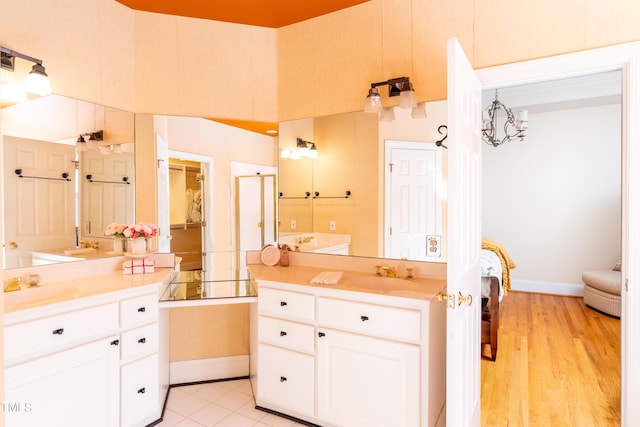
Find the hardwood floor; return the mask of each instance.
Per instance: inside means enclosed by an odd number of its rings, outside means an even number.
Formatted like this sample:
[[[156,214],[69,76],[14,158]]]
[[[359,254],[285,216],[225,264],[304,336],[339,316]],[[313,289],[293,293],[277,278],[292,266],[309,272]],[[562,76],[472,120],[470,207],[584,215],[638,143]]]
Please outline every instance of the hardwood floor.
[[[606,315],[586,307],[581,298],[517,292],[511,292],[502,300],[498,351],[495,363],[483,358],[481,365],[481,412],[482,426],[620,426],[620,320]]]

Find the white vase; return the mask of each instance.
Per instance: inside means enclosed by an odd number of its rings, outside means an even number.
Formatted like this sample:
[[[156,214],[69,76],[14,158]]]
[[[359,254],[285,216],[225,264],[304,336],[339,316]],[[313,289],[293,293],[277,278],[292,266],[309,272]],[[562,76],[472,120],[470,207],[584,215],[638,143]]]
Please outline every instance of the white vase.
[[[147,249],[147,243],[145,238],[133,238],[128,240],[128,253],[135,255],[142,255],[146,253]]]
[[[124,244],[125,240],[124,237],[114,237],[113,242],[113,254],[118,255],[120,255],[124,253]]]

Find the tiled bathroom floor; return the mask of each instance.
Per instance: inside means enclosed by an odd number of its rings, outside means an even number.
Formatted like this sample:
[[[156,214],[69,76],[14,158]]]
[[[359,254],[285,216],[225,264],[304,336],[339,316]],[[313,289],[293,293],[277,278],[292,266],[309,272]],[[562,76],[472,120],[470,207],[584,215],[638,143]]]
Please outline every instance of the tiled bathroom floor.
[[[171,387],[162,423],[155,425],[161,427],[175,426],[180,427],[209,427],[213,426],[220,427],[296,427],[304,425],[287,419],[255,409],[255,404],[249,379],[238,380],[205,383],[175,387]]]

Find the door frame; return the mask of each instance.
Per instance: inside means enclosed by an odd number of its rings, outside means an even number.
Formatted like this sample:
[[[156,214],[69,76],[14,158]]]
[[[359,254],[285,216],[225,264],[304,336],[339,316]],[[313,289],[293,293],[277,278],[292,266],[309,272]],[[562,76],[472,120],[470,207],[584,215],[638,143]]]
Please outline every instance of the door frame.
[[[640,401],[640,367],[634,361],[640,359],[640,340],[632,334],[630,326],[640,321],[640,295],[634,287],[629,287],[629,277],[634,282],[640,275],[640,265],[628,261],[635,258],[640,248],[640,219],[636,219],[640,213],[640,184],[640,171],[640,129],[633,119],[638,113],[640,97],[640,65],[637,60],[640,55],[640,43],[636,42],[596,49],[476,70],[476,74],[480,80],[483,90],[537,82],[617,70],[622,70],[622,101],[623,105],[622,120],[622,197],[623,201],[622,215],[623,219],[622,242],[623,264],[622,274],[625,285],[622,290],[621,343],[621,422],[624,427],[640,420],[640,407],[631,403]]]
[[[211,257],[205,255],[215,251],[215,229],[214,231],[215,223],[213,215],[214,209],[213,187],[214,179],[214,159],[208,156],[168,149],[168,158],[175,158],[192,161],[200,163],[203,174],[202,210],[204,214],[202,218],[202,240],[203,262],[203,270],[208,270],[214,266],[209,265]],[[167,210],[166,214],[168,217],[169,213]]]

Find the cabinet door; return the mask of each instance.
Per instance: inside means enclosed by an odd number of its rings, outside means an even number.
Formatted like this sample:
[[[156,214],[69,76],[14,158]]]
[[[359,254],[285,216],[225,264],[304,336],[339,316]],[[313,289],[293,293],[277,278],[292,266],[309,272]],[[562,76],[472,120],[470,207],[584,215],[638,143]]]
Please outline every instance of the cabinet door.
[[[4,412],[6,419],[6,425],[13,427],[53,426],[78,427],[84,426],[109,427],[118,425],[119,404],[118,400],[119,382],[119,350],[116,336],[97,341],[5,369],[5,393]]]
[[[327,329],[319,332],[317,340],[318,346],[317,364],[318,382],[318,418],[337,425],[358,427],[365,426],[418,426],[420,421],[420,375],[419,362],[420,352],[418,346],[389,341]]]
[[[258,371],[260,375],[258,382],[258,400],[271,403],[278,407],[269,407],[279,411],[287,410],[296,415],[314,416],[314,360],[311,356],[260,343],[258,353]]]
[[[157,353],[123,366],[121,369],[121,426],[123,427],[147,425],[159,418],[158,407],[159,380],[158,359]]]

